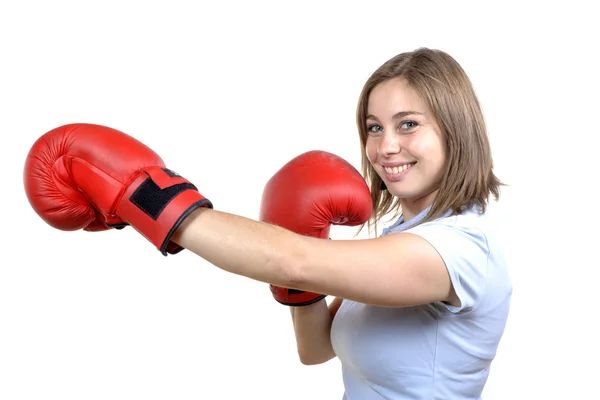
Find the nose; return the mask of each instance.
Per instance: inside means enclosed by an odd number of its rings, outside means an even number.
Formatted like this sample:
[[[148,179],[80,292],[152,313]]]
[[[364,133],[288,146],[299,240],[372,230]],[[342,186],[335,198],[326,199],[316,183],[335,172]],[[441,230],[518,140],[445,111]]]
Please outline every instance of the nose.
[[[398,135],[395,134],[388,129],[386,129],[381,137],[381,139],[377,151],[379,155],[386,157],[395,154],[399,153],[401,149],[400,142]]]

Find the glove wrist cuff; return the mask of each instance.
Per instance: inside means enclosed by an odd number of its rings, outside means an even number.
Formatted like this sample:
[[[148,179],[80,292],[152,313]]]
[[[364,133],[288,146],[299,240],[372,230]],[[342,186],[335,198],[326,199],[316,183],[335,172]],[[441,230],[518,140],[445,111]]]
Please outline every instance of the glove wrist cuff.
[[[316,293],[303,291],[281,287],[273,285],[270,285],[270,289],[273,295],[274,299],[282,305],[299,307],[300,306],[305,306],[313,304],[325,298],[328,295]]]
[[[196,187],[185,179],[166,168],[154,167],[144,169],[132,182],[126,190],[117,208],[117,214],[152,243],[164,255],[179,253],[183,248],[174,243],[170,239],[182,222],[195,210],[200,207],[214,208],[212,203],[198,192]]]

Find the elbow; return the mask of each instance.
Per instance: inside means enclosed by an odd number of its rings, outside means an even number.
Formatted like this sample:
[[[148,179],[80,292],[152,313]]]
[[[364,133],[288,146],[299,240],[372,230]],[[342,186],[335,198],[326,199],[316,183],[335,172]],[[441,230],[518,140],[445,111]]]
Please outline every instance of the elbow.
[[[330,343],[317,348],[304,346],[298,344],[297,351],[300,362],[304,365],[316,365],[325,363],[330,360],[334,358],[336,355]]]
[[[323,363],[322,361],[318,361],[301,357],[300,360],[300,361],[303,365],[308,366],[318,365]]]
[[[299,352],[298,355],[299,355],[299,359],[302,364],[307,366],[323,364],[333,358],[332,356],[327,356],[327,357],[311,355],[307,354],[303,354]]]

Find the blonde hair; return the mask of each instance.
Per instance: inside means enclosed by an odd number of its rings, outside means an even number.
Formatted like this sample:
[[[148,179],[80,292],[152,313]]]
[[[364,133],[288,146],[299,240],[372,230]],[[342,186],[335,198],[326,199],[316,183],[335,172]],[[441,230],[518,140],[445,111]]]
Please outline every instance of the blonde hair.
[[[473,206],[478,206],[481,212],[485,211],[491,194],[497,201],[500,196],[500,186],[504,185],[493,173],[493,161],[484,116],[470,79],[456,60],[441,50],[419,48],[413,51],[401,53],[385,62],[371,75],[364,85],[359,98],[356,116],[361,145],[362,172],[370,187],[373,206],[371,218],[367,223],[369,230],[376,229],[378,223],[382,217],[393,211],[395,216],[399,215],[401,208],[399,200],[385,189],[383,182],[368,160],[365,149],[367,137],[366,120],[369,95],[378,84],[393,78],[402,78],[408,85],[419,93],[430,108],[443,133],[447,161],[436,197],[428,213],[420,223],[438,218],[447,211],[457,214]]]

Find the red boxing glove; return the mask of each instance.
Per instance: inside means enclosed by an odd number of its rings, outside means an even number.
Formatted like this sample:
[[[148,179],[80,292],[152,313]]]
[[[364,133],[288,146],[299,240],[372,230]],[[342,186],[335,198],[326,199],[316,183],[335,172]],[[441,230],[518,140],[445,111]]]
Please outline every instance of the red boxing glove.
[[[310,151],[294,158],[280,169],[268,182],[263,192],[259,220],[275,224],[300,234],[325,239],[329,238],[331,225],[357,226],[368,221],[372,211],[372,201],[369,189],[362,175],[349,163],[336,155],[322,151]],[[327,296],[323,294],[307,292],[270,285],[271,292],[279,303],[290,306],[302,306],[314,303]]]
[[[199,207],[212,207],[211,202],[199,193],[194,185],[167,168],[159,156],[145,145],[124,133],[105,126],[81,123],[61,126],[46,133],[35,142],[28,154],[24,170],[24,184],[27,197],[35,212],[52,227],[67,231],[80,230],[95,231],[132,226],[159,249],[163,255],[179,253],[183,248],[169,240],[179,225],[191,212]]]

